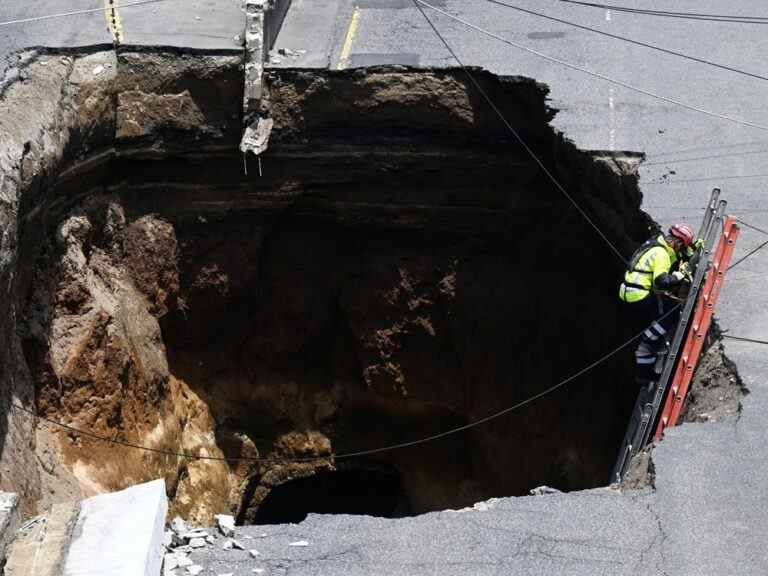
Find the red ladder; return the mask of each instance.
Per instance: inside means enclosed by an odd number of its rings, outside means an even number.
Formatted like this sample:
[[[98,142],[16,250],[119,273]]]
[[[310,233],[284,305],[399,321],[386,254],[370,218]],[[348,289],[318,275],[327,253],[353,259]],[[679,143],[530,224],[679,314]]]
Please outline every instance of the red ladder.
[[[740,230],[734,217],[728,216],[723,226],[723,230],[714,253],[708,273],[694,310],[692,322],[684,343],[680,359],[676,367],[670,391],[667,395],[654,437],[657,442],[661,438],[666,428],[677,424],[696,367],[703,347],[705,337],[709,329],[716,305]]]

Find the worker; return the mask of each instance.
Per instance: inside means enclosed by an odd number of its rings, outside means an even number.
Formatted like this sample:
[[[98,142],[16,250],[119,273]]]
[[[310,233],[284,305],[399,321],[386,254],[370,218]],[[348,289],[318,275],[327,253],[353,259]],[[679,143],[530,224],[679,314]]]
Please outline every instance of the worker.
[[[625,304],[637,330],[645,328],[640,342],[635,351],[636,363],[636,377],[639,384],[646,385],[654,379],[654,366],[658,354],[665,346],[667,335],[675,324],[677,313],[667,314],[672,308],[675,302],[672,293],[676,291],[684,281],[691,281],[685,266],[679,266],[693,254],[699,243],[695,242],[695,233],[689,225],[684,223],[677,223],[670,227],[666,235],[662,234],[653,237],[639,247],[631,259],[630,264],[619,290],[619,297]],[[677,263],[677,269],[673,269]]]

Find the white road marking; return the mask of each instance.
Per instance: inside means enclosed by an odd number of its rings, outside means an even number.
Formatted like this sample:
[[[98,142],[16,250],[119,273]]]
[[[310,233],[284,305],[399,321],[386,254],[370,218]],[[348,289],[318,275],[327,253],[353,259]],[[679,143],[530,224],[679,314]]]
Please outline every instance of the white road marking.
[[[616,133],[615,127],[615,109],[614,92],[614,88],[609,88],[609,134],[609,143],[608,147],[611,152],[615,150]]]

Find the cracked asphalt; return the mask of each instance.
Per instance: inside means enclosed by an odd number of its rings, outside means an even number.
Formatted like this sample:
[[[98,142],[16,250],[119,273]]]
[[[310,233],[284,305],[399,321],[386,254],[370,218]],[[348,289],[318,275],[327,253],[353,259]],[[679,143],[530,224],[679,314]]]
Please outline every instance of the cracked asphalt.
[[[633,574],[706,575],[717,574],[762,575],[768,573],[768,547],[764,546],[768,517],[768,439],[764,416],[768,411],[768,354],[759,344],[726,340],[726,348],[750,391],[739,417],[718,423],[685,425],[669,431],[653,455],[656,471],[656,489],[631,494],[604,489],[568,494],[494,500],[465,511],[449,511],[396,520],[362,517],[312,515],[299,525],[240,527],[238,539],[261,554],[254,560],[243,551],[224,551],[218,544],[193,554],[210,574],[286,574],[490,574],[627,575]],[[648,155],[640,179],[645,208],[663,225],[682,218],[697,222],[711,187],[720,186],[733,214],[768,231],[767,132],[707,117],[589,77],[488,39],[440,15],[431,16],[467,64],[482,66],[496,73],[531,76],[551,87],[551,105],[560,110],[553,124],[583,149],[643,151]],[[696,106],[768,126],[767,83],[669,56],[475,0],[431,0],[436,5],[521,44]],[[454,63],[408,0],[295,0],[276,46],[308,52],[273,65],[331,67],[384,63],[448,66]],[[757,72],[763,70],[768,37],[763,26],[674,20],[569,6],[555,0],[508,0],[513,3],[601,29]],[[125,18],[128,42],[225,49],[242,29],[238,0],[189,1],[169,0],[162,8]],[[768,308],[762,283],[768,274],[768,253],[766,249],[729,274],[719,305],[720,324],[735,335],[768,340]],[[0,28],[1,73],[12,50],[31,45],[72,46],[112,42],[100,14]],[[0,21],[61,10],[60,0],[7,0],[0,5]],[[718,0],[685,0],[680,10],[721,12],[726,10]],[[766,239],[761,233],[744,228],[737,251],[737,258]],[[760,3],[734,0],[726,4],[728,13],[760,14]],[[625,6],[664,9],[662,0],[622,0]],[[67,1],[67,9],[102,5],[100,0]],[[295,540],[308,540],[308,547],[289,547]]]
[[[659,521],[649,504],[649,492],[625,496],[608,488],[572,494],[552,494],[519,498],[493,499],[459,511],[445,511],[396,520],[344,515],[327,516],[311,515],[301,524],[238,527],[236,538],[247,550],[223,550],[221,537],[214,545],[192,552],[191,559],[213,574],[253,575],[260,568],[267,574],[283,576],[313,576],[333,574],[463,575],[470,574],[506,574],[527,575],[556,574],[566,576],[589,575],[653,574],[661,564],[664,538]],[[309,545],[295,548],[289,543],[304,540]],[[255,558],[250,555],[249,548],[260,553]]]
[[[724,345],[750,392],[739,415],[721,423],[689,424],[670,430],[654,452],[656,490],[641,494],[574,493],[544,500],[542,514],[554,514],[558,520],[549,523],[536,516],[517,517],[512,511],[527,506],[530,499],[504,500],[497,514],[510,529],[526,530],[552,538],[572,559],[529,557],[514,566],[477,563],[469,571],[475,574],[579,574],[762,575],[768,573],[768,553],[764,535],[768,526],[768,443],[764,416],[768,411],[768,347],[727,339]],[[466,65],[481,66],[499,74],[530,76],[550,86],[551,105],[560,111],[552,124],[583,149],[643,151],[648,157],[639,174],[645,209],[663,226],[682,219],[698,225],[712,186],[722,188],[731,214],[768,231],[767,171],[768,132],[703,115],[591,77],[487,38],[453,20],[425,9]],[[522,45],[687,104],[768,126],[767,82],[703,65],[477,0],[425,0],[442,9]],[[301,46],[301,12],[311,11],[309,0],[295,0],[276,46],[311,50],[292,65],[356,66],[367,63],[454,66],[453,60],[409,0],[339,0],[310,25],[329,34],[328,47]],[[506,0],[513,4],[599,29],[757,73],[763,72],[768,39],[764,26],[669,19],[572,6],[553,0]],[[729,273],[717,308],[721,327],[735,335],[768,341],[768,297],[762,285],[768,273],[768,249],[757,254]],[[758,4],[744,0],[723,3],[716,0],[699,0],[678,5],[679,10],[768,16]],[[458,545],[467,556],[493,542],[484,514],[477,512],[478,526]],[[415,541],[429,542],[447,525],[462,521],[440,514],[425,517]],[[602,566],[592,563],[588,545],[620,549],[623,562]],[[765,234],[743,227],[735,260],[766,240]],[[403,572],[441,574],[449,569],[437,555]],[[659,0],[623,0],[622,6],[667,10],[668,4]],[[648,550],[637,559],[627,542],[633,538]],[[322,521],[315,518],[309,525],[321,532]],[[367,573],[351,569],[332,572],[340,574]],[[578,543],[568,538],[570,528],[576,531]],[[608,526],[589,524],[597,518]]]

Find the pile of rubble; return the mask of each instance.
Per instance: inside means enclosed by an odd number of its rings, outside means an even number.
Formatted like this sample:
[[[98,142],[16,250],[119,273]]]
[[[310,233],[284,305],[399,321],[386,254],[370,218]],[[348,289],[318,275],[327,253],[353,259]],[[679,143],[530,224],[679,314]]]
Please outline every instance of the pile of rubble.
[[[245,546],[235,538],[235,520],[233,516],[227,515],[216,515],[217,530],[209,530],[193,527],[179,517],[174,518],[165,534],[164,542],[165,552],[163,562],[163,576],[180,576],[185,573],[192,576],[196,576],[203,571],[204,567],[194,562],[189,555],[194,550],[220,544],[223,550],[246,550]],[[249,548],[248,552],[252,558],[259,557],[259,551]],[[263,573],[265,569],[255,568],[251,571],[255,574]],[[232,576],[232,573],[217,576]],[[260,537],[266,537],[265,533]]]

